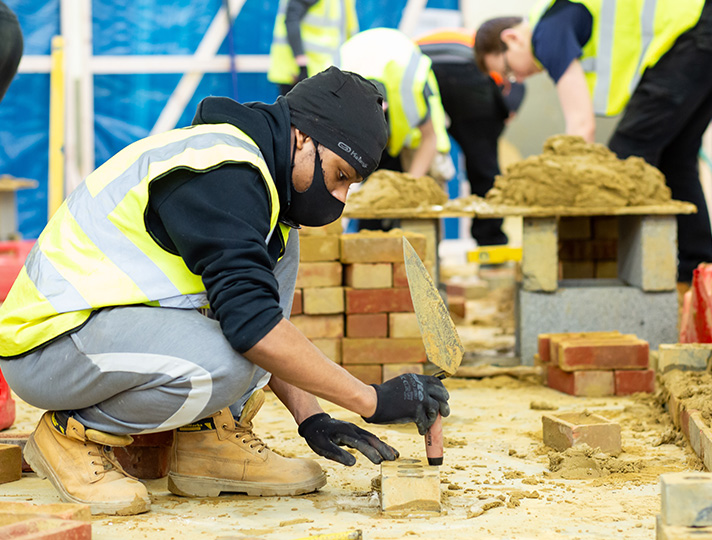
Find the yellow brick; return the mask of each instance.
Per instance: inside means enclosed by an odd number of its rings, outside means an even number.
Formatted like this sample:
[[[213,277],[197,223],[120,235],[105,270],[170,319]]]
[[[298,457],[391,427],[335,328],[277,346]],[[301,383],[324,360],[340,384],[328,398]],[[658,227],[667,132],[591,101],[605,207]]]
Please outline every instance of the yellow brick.
[[[340,314],[335,315],[296,315],[291,317],[290,320],[307,338],[342,338],[344,333],[344,317]]]
[[[562,217],[559,222],[559,239],[588,239],[592,237],[591,224],[591,217]]]
[[[309,227],[303,226],[300,230],[300,235],[318,236],[331,235],[335,235],[337,236],[343,233],[343,226],[340,218],[330,224],[326,225],[322,227]]]
[[[417,320],[415,313],[389,313],[389,337],[396,338],[420,338],[421,335]]]
[[[344,292],[343,287],[323,287],[319,288],[303,288],[303,312],[308,315],[318,315],[344,313]]]
[[[402,237],[406,236],[421,259],[425,261],[427,253],[425,236],[420,234],[406,232],[395,229],[387,232],[379,231],[363,231],[358,233],[341,235],[341,262],[348,263],[403,262],[403,248]]]
[[[340,251],[339,240],[339,236],[300,236],[300,261],[305,262],[332,261],[339,260]]]
[[[342,266],[340,262],[335,261],[331,262],[304,262],[300,263],[297,277],[296,286],[298,288],[333,287],[342,285]]]
[[[330,359],[336,363],[341,364],[341,338],[312,338],[310,341],[323,353]]]
[[[419,459],[407,459],[401,458],[395,461],[384,461],[381,465],[381,509],[386,513],[390,512],[427,511],[440,512],[440,474],[439,467],[429,466],[426,461]]]
[[[358,289],[368,289],[389,288],[393,286],[392,271],[392,263],[356,263],[344,265],[344,279],[347,286]]]
[[[423,374],[424,372],[423,364],[417,363],[413,363],[409,364],[384,364],[382,367],[382,375],[383,381],[386,381],[406,373],[410,373]]]

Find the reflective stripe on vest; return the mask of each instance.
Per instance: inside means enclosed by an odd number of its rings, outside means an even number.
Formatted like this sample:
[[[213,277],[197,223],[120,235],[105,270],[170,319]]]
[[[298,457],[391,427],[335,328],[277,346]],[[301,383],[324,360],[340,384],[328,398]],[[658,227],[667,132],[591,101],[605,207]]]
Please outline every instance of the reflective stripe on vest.
[[[620,113],[626,105],[646,69],[654,65],[672,46],[678,37],[698,22],[705,0],[571,0],[585,6],[592,16],[593,22],[591,37],[583,47],[583,53],[580,59],[592,97],[595,114],[612,115]],[[555,0],[540,0],[531,11],[530,22],[533,29]]]
[[[307,57],[307,69],[310,77],[334,64],[339,46],[358,31],[358,22],[354,0],[320,0],[309,9],[299,25],[304,51]],[[273,40],[270,51],[270,67],[268,71],[268,79],[272,82],[280,84],[293,84],[299,72],[292,50],[287,40],[286,19],[287,0],[281,0],[279,6],[273,34]]]
[[[179,169],[204,172],[228,163],[246,163],[257,169],[263,178],[270,200],[270,231],[264,242],[269,242],[277,224],[279,201],[275,185],[260,151],[252,139],[230,124],[196,126],[171,131],[144,139],[125,148],[92,173],[61,206],[39,238],[0,311],[0,356],[15,356],[26,352],[83,324],[95,309],[108,306],[143,304],[182,308],[197,308],[208,304],[201,277],[190,272],[182,258],[161,248],[147,231],[144,220],[151,182]]]

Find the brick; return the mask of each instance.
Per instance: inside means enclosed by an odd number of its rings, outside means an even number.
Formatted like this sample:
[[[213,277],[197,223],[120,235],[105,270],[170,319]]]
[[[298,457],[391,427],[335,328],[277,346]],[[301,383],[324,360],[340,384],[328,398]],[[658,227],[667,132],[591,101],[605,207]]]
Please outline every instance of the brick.
[[[663,524],[671,526],[696,527],[707,527],[712,526],[712,473],[702,472],[682,472],[678,473],[667,473],[660,475],[661,511],[661,516]]]
[[[343,366],[349,373],[361,381],[366,384],[380,384],[382,381],[382,370],[380,365],[357,365],[353,364]]]
[[[467,316],[467,303],[464,296],[447,296],[447,308],[451,315],[463,319]]]
[[[389,288],[393,286],[393,272],[391,263],[353,263],[344,266],[344,284],[355,289],[376,289]]]
[[[53,519],[33,519],[31,520],[21,521],[0,527],[0,539],[35,540],[47,539],[48,540],[91,540],[91,523],[80,521]]]
[[[662,373],[666,373],[674,369],[686,371],[702,371],[706,370],[712,357],[712,344],[700,343],[691,343],[689,344],[660,344],[658,350],[658,370]]]
[[[23,451],[31,433],[0,433],[0,445],[14,445],[19,446]],[[30,465],[25,461],[23,456],[22,463],[22,472],[32,472]]]
[[[459,296],[469,300],[479,299],[485,297],[490,293],[490,289],[488,283],[478,278],[476,281],[452,282],[446,284],[446,293],[448,297],[453,296]]]
[[[590,239],[592,236],[591,217],[562,217],[560,218],[558,231],[559,239]]]
[[[357,289],[345,288],[346,313],[376,313],[399,312],[414,312],[409,288],[375,289]]]
[[[670,417],[673,424],[677,429],[681,429],[681,413],[683,408],[680,399],[670,393],[667,404]]]
[[[544,414],[541,418],[544,444],[562,452],[568,448],[586,444],[592,448],[598,448],[609,454],[617,455],[621,453],[621,426],[601,416],[595,414],[575,412],[555,414]]]
[[[300,236],[300,262],[322,262],[339,260],[340,256],[340,245],[338,236],[305,236]]]
[[[393,288],[399,288],[407,287],[409,286],[407,278],[407,274],[405,269],[405,265],[402,261],[401,263],[393,263],[392,267],[393,269]]]
[[[52,518],[66,520],[91,521],[91,510],[89,505],[69,503],[36,504],[28,502],[9,501],[3,500],[0,506],[0,520],[5,520],[6,517],[11,516],[18,518],[16,521],[22,521],[34,518]]]
[[[587,279],[595,277],[595,264],[593,260],[583,261],[570,261],[562,260],[560,263],[560,279]]]
[[[173,431],[163,432],[133,436],[133,441],[128,447],[114,447],[115,456],[127,473],[140,479],[152,479],[163,478],[168,474],[173,440]]]
[[[655,370],[651,369],[643,370],[616,370],[614,375],[615,381],[615,394],[619,396],[628,395],[640,392],[647,393],[654,393],[655,389]]]
[[[618,265],[617,261],[595,261],[595,273],[594,277],[598,279],[616,279],[618,276]]]
[[[712,472],[712,429],[709,428],[702,418],[702,422],[699,427],[700,435],[701,458],[707,470]]]
[[[327,235],[338,236],[343,233],[343,225],[340,219],[321,227],[312,227],[302,226],[299,232],[300,236],[302,235],[313,236],[322,236]]]
[[[618,220],[617,216],[595,216],[591,218],[592,233],[592,237],[596,239],[618,239]]]
[[[555,358],[558,351],[558,342],[564,339],[578,339],[611,337],[620,336],[620,332],[615,331],[611,332],[577,332],[555,333],[543,333],[538,335],[538,353],[542,363],[549,363],[552,359],[556,359],[558,363],[558,358]]]
[[[417,318],[415,313],[388,313],[388,325],[389,337],[396,338],[420,338],[421,336],[420,330],[418,324]]]
[[[562,370],[550,364],[547,370],[547,383],[549,387],[571,395],[594,397],[609,396],[614,395],[615,391],[614,375],[614,371],[597,371],[591,370],[568,372]]]
[[[677,257],[677,225],[675,216],[648,216],[619,216],[620,222],[618,249],[618,276],[626,283],[647,291],[676,291]]]
[[[665,525],[662,521],[661,515],[656,515],[656,540],[712,540],[712,527],[686,527]]]
[[[299,315],[291,317],[290,320],[307,338],[341,338],[344,334],[344,316],[340,315]]]
[[[303,313],[303,294],[302,289],[296,289],[294,294],[291,312],[290,317],[294,315],[298,315]]]
[[[384,382],[400,375],[408,373],[423,374],[424,370],[422,363],[411,363],[409,364],[401,363],[395,364],[384,364],[382,367],[382,378]]]
[[[389,231],[390,232],[374,231],[363,231],[358,233],[341,235],[341,261],[346,264],[357,263],[379,263],[390,262],[403,263],[403,247],[402,236],[406,236],[423,262],[426,258],[426,239],[424,235],[413,233],[405,233],[399,230]]]
[[[621,337],[613,339],[582,339],[560,342],[558,348],[558,364],[561,369],[566,371],[612,369],[647,369],[649,364],[649,346],[647,341]]]
[[[344,312],[344,291],[343,287],[322,287],[320,288],[307,288],[303,289],[303,310],[306,315],[324,315],[342,313]]]
[[[346,317],[346,337],[353,338],[379,338],[388,336],[388,314],[384,313],[368,313],[366,314],[348,314]]]
[[[0,484],[11,482],[18,480],[22,477],[22,451],[19,446],[13,445],[0,444]]]
[[[342,286],[342,266],[340,262],[335,261],[331,262],[305,262],[300,264],[297,276],[296,285],[297,288],[332,287]]]
[[[424,511],[439,512],[441,508],[440,479],[439,467],[429,466],[425,460],[401,458],[395,461],[385,461],[381,463],[381,508],[384,513],[402,513],[406,514],[410,511],[420,512]]]
[[[559,242],[559,259],[563,261],[581,261],[604,260],[616,260],[618,249],[616,240],[564,240]]]
[[[521,266],[522,270],[522,286],[525,291],[556,291],[558,284],[557,218],[528,218],[523,218],[522,243],[524,247]]]
[[[341,350],[342,342],[341,338],[313,338],[309,340],[323,353],[330,359],[336,363],[341,365],[341,358],[342,354]]]
[[[688,423],[688,430],[687,434],[690,445],[697,456],[702,460],[704,456],[702,445],[702,431],[705,427],[705,423],[700,412],[697,410],[690,411]]]
[[[422,339],[408,338],[397,339],[393,338],[344,338],[342,346],[342,361],[343,365],[354,364],[375,364],[398,363],[422,363],[426,361],[426,355]]]

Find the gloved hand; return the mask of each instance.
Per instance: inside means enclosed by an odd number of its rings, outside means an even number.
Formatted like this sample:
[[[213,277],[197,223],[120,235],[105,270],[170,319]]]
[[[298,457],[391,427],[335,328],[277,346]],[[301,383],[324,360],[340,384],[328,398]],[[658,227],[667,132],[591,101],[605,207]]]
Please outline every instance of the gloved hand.
[[[309,77],[308,72],[307,66],[300,66],[299,69],[299,73],[297,78],[297,82],[299,82]]]
[[[399,457],[398,452],[371,433],[351,423],[338,420],[331,417],[326,413],[321,413],[310,416],[299,425],[298,432],[306,441],[314,452],[328,459],[350,466],[354,465],[356,458],[352,455],[339,447],[344,445],[359,451],[375,464],[379,464],[384,460],[392,461]]]
[[[363,419],[367,422],[379,424],[393,424],[414,422],[420,434],[424,435],[436,420],[438,412],[444,417],[449,415],[450,411],[448,403],[449,395],[441,381],[437,377],[407,373],[389,380],[379,385],[371,385],[376,389],[377,397],[377,408],[373,416]]]

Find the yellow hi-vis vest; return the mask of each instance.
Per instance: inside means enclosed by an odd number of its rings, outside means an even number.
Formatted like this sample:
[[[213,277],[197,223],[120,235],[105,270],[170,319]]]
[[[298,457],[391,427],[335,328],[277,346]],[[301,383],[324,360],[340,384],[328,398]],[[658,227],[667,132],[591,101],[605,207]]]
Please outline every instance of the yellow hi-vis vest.
[[[307,73],[311,76],[334,65],[339,46],[359,31],[355,0],[321,0],[310,7],[300,25],[302,43],[307,59]],[[273,40],[270,50],[270,65],[267,76],[272,83],[292,85],[300,72],[287,38],[287,30],[285,25],[287,0],[280,0],[273,33]]]
[[[269,241],[278,224],[279,200],[276,187],[260,150],[251,138],[234,126],[227,124],[208,124],[173,130],[143,139],[126,147],[88,176],[60,207],[40,236],[0,310],[0,357],[12,357],[24,354],[84,324],[94,310],[104,307],[142,304],[177,308],[192,309],[207,306],[207,296],[201,277],[191,272],[181,257],[162,249],[146,229],[145,219],[151,182],[179,169],[204,172],[228,163],[247,163],[260,172],[267,190],[271,207]],[[289,228],[280,224],[279,232],[285,245]]]
[[[419,47],[400,31],[386,28],[376,28],[359,33],[341,46],[337,66],[344,70],[355,72],[367,79],[376,80],[384,85],[387,95],[389,128],[388,153],[392,156],[397,156],[405,145],[415,148],[419,145],[420,133],[418,128],[429,116],[432,120],[437,139],[437,151],[442,152],[450,152],[450,143],[446,127],[446,117],[442,104],[436,79],[432,71],[430,59],[420,51]],[[425,96],[426,82],[431,91],[430,96]]]
[[[570,0],[583,4],[591,14],[593,22],[591,37],[584,47],[580,61],[586,76],[596,114],[611,116],[620,113],[627,104],[646,68],[653,66],[672,46],[680,35],[694,26],[700,17],[705,0]],[[540,0],[530,12],[530,23],[533,28],[554,2],[553,0]]]

